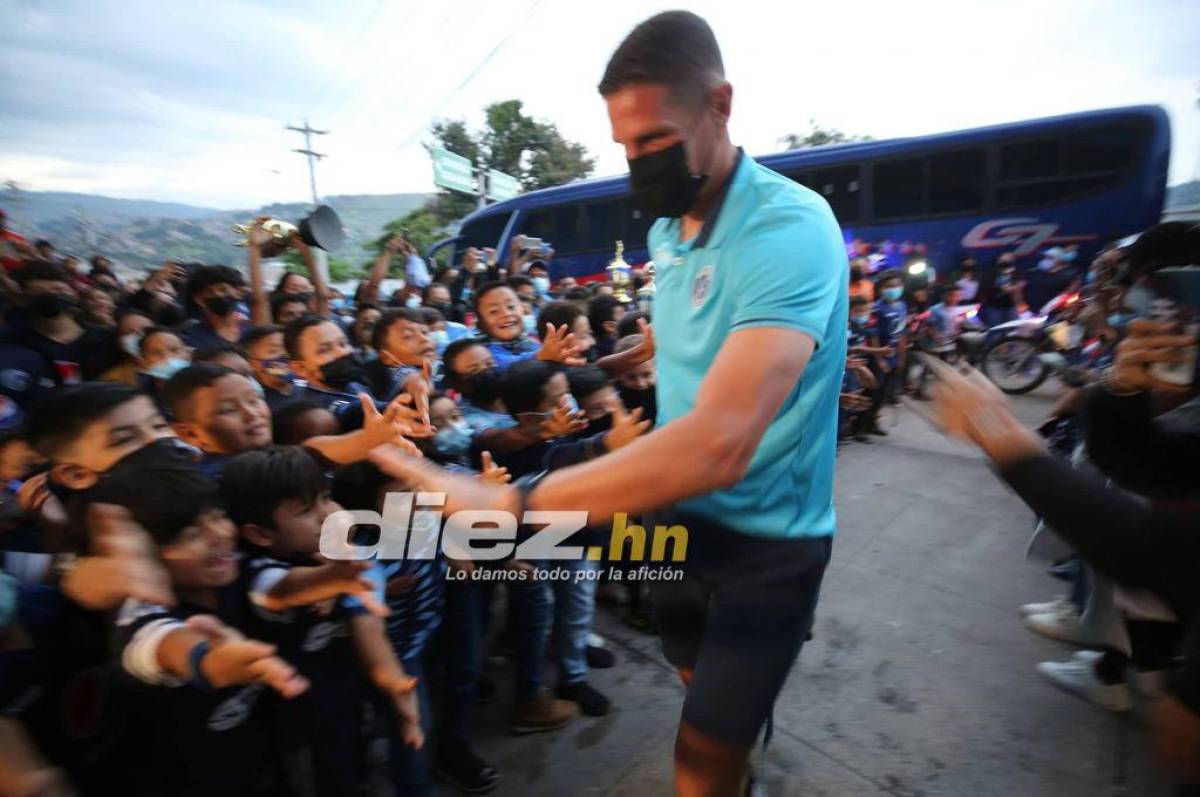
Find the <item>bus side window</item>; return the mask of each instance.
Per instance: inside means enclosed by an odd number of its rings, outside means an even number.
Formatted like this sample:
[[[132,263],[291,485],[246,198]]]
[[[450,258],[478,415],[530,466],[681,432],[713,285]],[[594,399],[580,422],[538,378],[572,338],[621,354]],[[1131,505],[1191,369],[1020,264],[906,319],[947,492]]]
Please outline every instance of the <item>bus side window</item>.
[[[982,148],[935,154],[930,157],[928,212],[934,214],[976,211],[984,206],[986,182],[985,152]]]

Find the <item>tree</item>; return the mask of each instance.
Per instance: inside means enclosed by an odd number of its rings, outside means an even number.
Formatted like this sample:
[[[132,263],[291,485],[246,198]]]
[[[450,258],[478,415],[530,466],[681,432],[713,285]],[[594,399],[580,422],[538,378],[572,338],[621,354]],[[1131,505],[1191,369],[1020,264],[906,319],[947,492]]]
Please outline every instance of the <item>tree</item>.
[[[809,132],[803,135],[792,133],[786,134],[777,140],[789,150],[808,148],[833,144],[872,140],[870,136],[849,134],[834,128],[825,128],[818,125],[815,120],[809,119]]]
[[[522,100],[513,99],[489,104],[485,109],[485,127],[473,134],[463,120],[443,119],[433,122],[429,131],[437,146],[464,157],[485,169],[494,169],[516,177],[525,190],[535,190],[563,184],[590,175],[595,165],[583,144],[565,139],[553,123],[533,118],[524,113]],[[423,252],[446,233],[446,228],[476,209],[477,201],[474,196],[442,189],[420,209],[389,223],[385,229],[393,233],[408,228],[410,238]],[[363,247],[376,255],[390,234],[386,234]]]

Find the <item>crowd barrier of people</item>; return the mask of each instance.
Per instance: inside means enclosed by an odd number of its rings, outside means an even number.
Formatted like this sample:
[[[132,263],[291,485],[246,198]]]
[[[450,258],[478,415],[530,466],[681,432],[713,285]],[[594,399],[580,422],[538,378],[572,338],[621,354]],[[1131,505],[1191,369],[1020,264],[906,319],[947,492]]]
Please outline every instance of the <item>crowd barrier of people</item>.
[[[334,292],[301,239],[291,241],[309,267],[264,286],[261,219],[250,229],[247,268],[171,262],[138,282],[124,281],[102,255],[83,263],[4,229],[0,350],[0,471],[4,568],[0,584],[0,794],[356,794],[381,777],[396,794],[426,794],[435,773],[468,793],[489,791],[502,775],[471,746],[470,709],[498,691],[483,665],[496,654],[512,661],[513,733],[551,731],[610,710],[610,699],[589,683],[589,670],[617,664],[592,627],[598,593],[623,604],[632,625],[653,630],[644,594],[589,576],[601,562],[471,562],[438,556],[367,562],[325,559],[320,552],[323,521],[339,509],[382,511],[386,495],[409,489],[374,452],[389,445],[498,483],[604,456],[642,435],[655,421],[654,333],[648,316],[615,297],[611,283],[549,282],[549,252],[516,238],[503,266],[492,250],[468,250],[457,266],[431,268],[401,235],[390,239],[349,302]],[[841,399],[844,437],[860,441],[887,434],[879,415],[906,393],[924,394],[911,372],[917,364],[936,381],[933,414],[948,431],[979,444],[1065,547],[1053,559],[1072,587],[1060,601],[1022,607],[1030,630],[1091,649],[1038,671],[1111,711],[1130,709],[1129,673],[1173,671],[1155,715],[1164,759],[1183,777],[1200,779],[1200,688],[1196,679],[1196,402],[1159,414],[1191,396],[1147,377],[1146,363],[1172,359],[1186,342],[1172,328],[1137,319],[1140,286],[1158,266],[1200,262],[1195,229],[1163,224],[1126,251],[1106,254],[1085,274],[1076,271],[1071,250],[1054,249],[1028,270],[1004,254],[984,271],[971,259],[929,286],[861,256],[850,263],[849,351]],[[1092,299],[1118,345],[1112,370],[1056,408],[1056,421],[1078,424],[1073,454],[1119,486],[1047,453],[1045,442],[1013,421],[998,390],[956,369],[960,301],[976,302],[988,323],[1001,323],[1076,283],[1092,286]],[[562,570],[559,578],[455,578],[480,568]],[[379,288],[397,256],[404,257],[405,288],[383,300]]]

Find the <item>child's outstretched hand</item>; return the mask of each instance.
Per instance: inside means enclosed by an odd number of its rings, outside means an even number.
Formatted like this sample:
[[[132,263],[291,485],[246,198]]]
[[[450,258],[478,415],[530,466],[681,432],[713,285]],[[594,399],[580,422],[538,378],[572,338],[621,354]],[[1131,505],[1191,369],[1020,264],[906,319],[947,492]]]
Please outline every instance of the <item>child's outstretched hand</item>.
[[[414,749],[421,749],[424,744],[424,736],[421,726],[421,716],[417,688],[417,679],[401,671],[380,674],[376,679],[376,685],[391,697],[401,725],[401,736],[405,744]]]
[[[361,561],[342,561],[338,560],[315,566],[294,568],[265,596],[256,598],[268,611],[279,611],[291,607],[315,605],[345,595],[353,595],[371,614],[381,617],[388,616],[389,610],[375,596],[375,585],[364,574],[371,562]]]
[[[641,420],[642,408],[638,407],[628,413],[621,403],[613,401],[609,406],[612,417],[612,427],[604,436],[604,442],[606,449],[610,452],[615,451],[630,443],[646,431],[651,425],[649,420]]]
[[[537,359],[558,362],[568,365],[582,365],[586,363],[574,334],[569,332],[565,324],[556,328],[551,324],[547,324],[541,347],[537,353]]]
[[[578,410],[572,410],[564,397],[554,412],[539,425],[539,433],[542,440],[551,440],[558,437],[567,436],[584,430],[587,426],[586,414]]]
[[[656,350],[655,340],[652,325],[643,318],[638,318],[638,322],[639,333],[643,335],[643,340],[639,343],[630,349],[632,362],[636,364],[640,364],[648,361],[654,358]]]
[[[363,433],[366,437],[368,448],[395,442],[404,446],[400,441],[405,438],[432,436],[432,430],[410,394],[404,393],[396,397],[381,414],[372,398],[366,393],[358,394],[364,412]]]
[[[295,697],[308,689],[310,683],[290,665],[275,655],[276,647],[259,641],[247,639],[237,631],[209,615],[198,615],[188,618],[187,625],[189,629],[206,637],[211,646],[198,665],[205,678],[217,689],[240,684],[262,683],[274,689],[286,698]]]
[[[496,465],[492,456],[489,451],[483,451],[481,455],[482,467],[480,478],[484,481],[491,484],[503,485],[509,483],[513,478],[506,467]]]
[[[87,609],[101,610],[114,608],[129,598],[164,606],[174,605],[175,599],[171,589],[169,576],[156,555],[148,534],[124,507],[97,503],[88,507],[87,522],[92,550],[99,555],[82,558],[78,565],[64,576],[61,586],[68,598]]]

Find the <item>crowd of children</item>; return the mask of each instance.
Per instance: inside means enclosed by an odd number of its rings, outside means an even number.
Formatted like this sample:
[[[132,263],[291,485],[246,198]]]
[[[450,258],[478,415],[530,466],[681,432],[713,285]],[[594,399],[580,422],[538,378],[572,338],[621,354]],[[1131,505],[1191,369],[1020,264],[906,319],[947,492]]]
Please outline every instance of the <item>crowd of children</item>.
[[[499,691],[483,672],[489,654],[508,653],[514,674],[513,733],[550,731],[609,710],[611,700],[588,683],[589,669],[614,666],[615,657],[591,631],[598,580],[575,573],[600,567],[589,559],[551,563],[565,578],[481,579],[447,577],[485,567],[546,572],[547,562],[454,560],[437,551],[360,561],[325,556],[325,520],[342,509],[385,513],[409,487],[371,453],[388,446],[500,483],[605,455],[642,435],[654,423],[654,340],[648,316],[628,311],[605,283],[551,292],[545,264],[517,241],[505,267],[471,250],[459,268],[442,268],[384,305],[377,295],[393,254],[412,252],[403,238],[390,240],[351,303],[338,301],[301,241],[293,241],[310,266],[307,274],[286,273],[272,292],[263,285],[257,226],[250,233],[248,281],[233,267],[170,263],[137,285],[125,285],[102,257],[85,274],[47,249],[19,246],[0,277],[5,312],[0,338],[0,467],[5,483],[0,531],[0,794],[267,795],[426,794],[435,775],[471,794],[494,789],[503,773],[475,753],[470,740],[470,708]],[[583,545],[597,533],[586,528],[567,544]],[[384,534],[356,526],[350,535]]]

